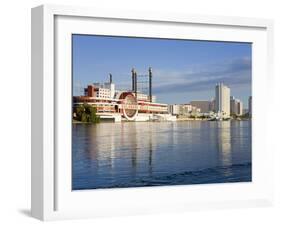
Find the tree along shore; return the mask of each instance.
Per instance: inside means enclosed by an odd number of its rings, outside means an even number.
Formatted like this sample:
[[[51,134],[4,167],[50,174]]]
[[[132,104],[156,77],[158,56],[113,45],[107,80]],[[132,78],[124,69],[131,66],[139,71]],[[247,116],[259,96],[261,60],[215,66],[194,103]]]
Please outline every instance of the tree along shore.
[[[96,107],[94,107],[88,104],[80,104],[82,105],[75,106],[73,110],[73,122],[78,123],[98,123],[100,122],[100,118],[97,114],[96,115],[97,111]]]

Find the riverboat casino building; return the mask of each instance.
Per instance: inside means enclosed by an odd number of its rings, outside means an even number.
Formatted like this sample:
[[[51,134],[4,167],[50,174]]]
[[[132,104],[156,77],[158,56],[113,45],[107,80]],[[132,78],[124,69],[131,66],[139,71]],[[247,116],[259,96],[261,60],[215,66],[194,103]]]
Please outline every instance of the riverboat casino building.
[[[112,75],[110,74],[110,78],[108,82],[102,84],[98,83],[89,84],[84,90],[84,96],[73,96],[73,107],[84,103],[95,106],[97,110],[97,115],[99,115],[101,119],[112,119],[115,121],[147,121],[154,120],[175,121],[176,119],[175,117],[168,113],[168,105],[161,103],[156,103],[156,99],[155,96],[152,96],[152,70],[150,67],[148,76],[149,80],[149,94],[144,94],[139,92],[137,88],[138,83],[137,80],[138,75],[135,69],[132,69],[132,89],[124,91],[119,91],[115,89],[115,85],[112,81]]]

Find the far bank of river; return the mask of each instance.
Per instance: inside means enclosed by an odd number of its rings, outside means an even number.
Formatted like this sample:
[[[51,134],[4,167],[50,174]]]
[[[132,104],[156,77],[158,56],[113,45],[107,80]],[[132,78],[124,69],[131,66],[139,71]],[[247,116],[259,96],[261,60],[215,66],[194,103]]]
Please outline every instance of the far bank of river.
[[[180,121],[178,122],[183,121],[192,121],[190,122],[194,121],[198,122],[203,121],[239,121],[237,122],[242,121],[251,121],[251,119],[236,119],[220,120],[211,120],[208,118],[209,119],[195,118],[177,118],[175,122]],[[75,124],[93,124],[88,122],[83,122],[75,120],[72,120],[72,123]],[[167,121],[159,121],[155,120],[157,121],[131,121],[134,122],[169,122]],[[112,120],[105,119],[107,120],[101,119],[100,123],[107,122],[115,122]],[[125,120],[120,122],[128,122],[130,121]]]

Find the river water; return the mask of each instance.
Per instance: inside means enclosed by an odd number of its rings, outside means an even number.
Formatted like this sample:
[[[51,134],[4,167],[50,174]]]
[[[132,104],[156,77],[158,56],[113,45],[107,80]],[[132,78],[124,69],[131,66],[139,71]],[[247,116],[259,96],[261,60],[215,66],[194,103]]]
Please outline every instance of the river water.
[[[248,182],[252,180],[251,163],[251,121],[182,121],[180,122],[132,122],[87,124],[73,124],[72,135],[72,190],[85,189],[152,186],[167,185],[199,184],[231,182]]]

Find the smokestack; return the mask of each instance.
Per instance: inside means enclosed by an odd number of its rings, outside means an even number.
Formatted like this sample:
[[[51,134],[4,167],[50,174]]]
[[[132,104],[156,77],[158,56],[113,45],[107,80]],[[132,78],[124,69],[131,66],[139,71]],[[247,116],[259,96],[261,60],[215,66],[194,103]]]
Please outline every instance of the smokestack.
[[[109,81],[111,85],[112,83],[112,74],[111,73],[109,75],[110,81]]]
[[[149,94],[150,102],[152,102],[152,69],[153,68],[149,67]]]
[[[134,71],[134,79],[135,85],[134,83],[135,92],[135,96],[137,99],[137,73],[138,72]]]
[[[132,74],[132,91],[135,91],[135,70],[133,67],[131,72]]]

